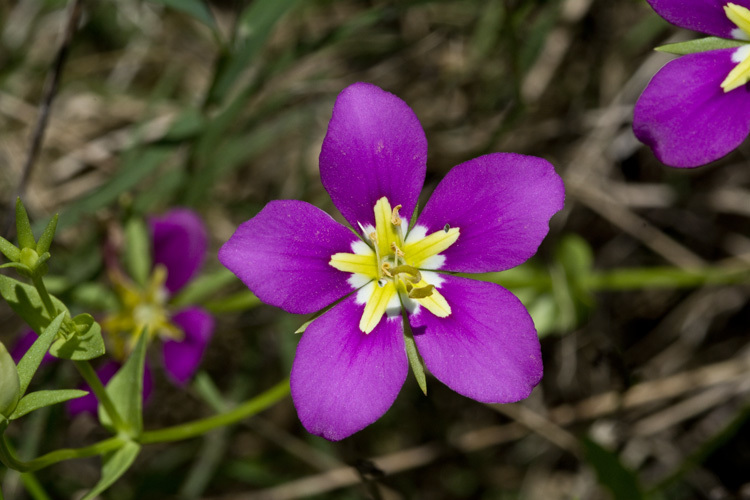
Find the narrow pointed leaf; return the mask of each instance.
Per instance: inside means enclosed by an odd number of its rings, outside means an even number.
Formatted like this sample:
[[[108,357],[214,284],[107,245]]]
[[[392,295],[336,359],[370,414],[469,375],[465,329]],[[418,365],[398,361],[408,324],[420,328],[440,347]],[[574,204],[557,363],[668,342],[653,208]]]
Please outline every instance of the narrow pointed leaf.
[[[656,48],[655,50],[673,54],[682,55],[713,50],[729,48],[740,47],[747,44],[747,41],[733,40],[715,37],[704,38],[683,42],[664,45]]]
[[[141,446],[134,442],[128,441],[120,448],[112,452],[105,454],[102,459],[103,463],[101,478],[94,488],[85,495],[81,500],[92,500],[103,492],[108,488],[128,470],[135,460],[140,450]]]
[[[83,313],[73,318],[77,331],[74,335],[71,335],[67,338],[60,338],[55,341],[50,348],[50,353],[54,356],[63,359],[68,359],[76,361],[84,361],[93,359],[105,354],[105,347],[101,332],[101,328],[91,315]]]
[[[48,252],[55,234],[56,229],[58,220],[58,214],[55,214],[50,221],[44,231],[37,243],[36,250],[38,254],[45,254],[43,253]]]
[[[44,329],[42,333],[24,355],[18,363],[18,370],[21,386],[21,394],[24,395],[33,376],[37,370],[44,356],[49,349],[59,331],[67,312],[62,312]]]
[[[133,435],[138,436],[142,431],[142,399],[145,357],[148,333],[144,331],[140,336],[138,343],[133,351],[123,366],[113,377],[107,385],[106,389],[116,409]],[[100,404],[98,413],[100,421],[105,427],[112,428],[112,423],[108,415]]]
[[[152,264],[152,258],[150,248],[150,244],[149,233],[143,220],[138,218],[131,218],[127,223],[125,227],[126,246],[125,247],[125,266],[132,278],[139,284],[143,286],[147,282]]]
[[[0,253],[1,253],[12,262],[17,262],[20,258],[20,249],[4,238],[0,236]]]
[[[210,27],[214,29],[215,25],[214,18],[206,4],[200,0],[151,0],[156,3],[160,3],[171,8],[187,14]]]
[[[9,418],[11,420],[17,419],[31,412],[44,407],[60,403],[87,395],[87,391],[71,389],[69,390],[43,390],[30,393],[23,397],[19,402],[14,412]]]
[[[584,437],[582,441],[586,459],[595,471],[600,483],[610,490],[615,500],[645,500],[645,496],[638,481],[636,473],[624,466],[617,455],[590,439]]]
[[[16,365],[7,350],[4,344],[0,343],[0,422],[5,422],[5,417],[13,412],[20,398],[20,383]]]
[[[403,318],[404,327],[404,338],[407,356],[411,369],[420,388],[425,395],[427,395],[427,387],[424,363],[418,352],[411,328],[406,317]]]
[[[36,249],[36,242],[34,238],[27,212],[20,198],[17,198],[16,205],[16,230],[20,248],[27,248]]]
[[[40,297],[35,287],[0,274],[0,294],[3,298],[13,310],[17,314],[36,332],[42,332],[50,323],[52,319],[44,307]],[[67,308],[63,303],[53,296],[51,298],[57,312],[68,312]]]

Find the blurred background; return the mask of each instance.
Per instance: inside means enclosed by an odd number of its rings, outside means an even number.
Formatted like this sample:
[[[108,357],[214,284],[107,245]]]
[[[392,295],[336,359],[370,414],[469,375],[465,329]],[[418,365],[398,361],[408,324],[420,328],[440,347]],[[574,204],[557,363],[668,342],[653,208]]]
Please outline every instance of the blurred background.
[[[107,1],[1,0],[0,5],[0,211],[5,237],[17,194],[40,227],[57,211],[61,218],[47,285],[72,308],[94,313],[104,307],[96,291],[107,284],[102,249],[122,244],[123,221],[187,205],[202,214],[212,239],[203,274],[221,283],[218,291],[200,300],[219,321],[198,381],[215,387],[226,405],[251,397],[288,376],[298,337],[293,332],[307,320],[258,303],[218,263],[215,252],[237,227],[273,199],[303,199],[339,217],[320,182],[317,159],[336,95],[354,81],[369,81],[401,97],[414,109],[426,132],[430,150],[422,205],[443,175],[455,164],[495,151],[524,153],[549,159],[566,182],[566,208],[552,219],[550,233],[535,258],[517,270],[485,277],[514,290],[532,312],[542,343],[546,376],[527,401],[512,405],[484,405],[458,395],[430,377],[425,398],[411,375],[391,410],[376,423],[338,444],[309,435],[302,427],[289,397],[259,416],[199,439],[145,447],[135,466],[102,497],[109,499],[207,498],[229,500],[269,498],[394,499],[750,499],[750,363],[748,343],[750,320],[750,173],[747,144],[710,166],[683,171],[666,167],[632,136],[632,105],[655,72],[673,56],[651,50],[656,46],[697,36],[666,24],[642,0],[411,0],[389,1],[327,0],[113,0]],[[14,423],[9,432],[23,455],[32,456],[61,447],[78,447],[106,437],[89,415],[70,420],[61,406]],[[76,498],[98,480],[98,459],[63,462],[34,474],[43,492],[27,492],[17,474],[5,472],[5,498]],[[196,384],[178,391],[156,370],[155,391],[146,410],[146,428],[156,429],[213,413]],[[37,374],[37,387],[73,387],[80,381],[70,365],[59,363]],[[51,83],[58,78],[41,147],[31,145]],[[22,330],[21,320],[0,307],[1,338],[7,345]]]

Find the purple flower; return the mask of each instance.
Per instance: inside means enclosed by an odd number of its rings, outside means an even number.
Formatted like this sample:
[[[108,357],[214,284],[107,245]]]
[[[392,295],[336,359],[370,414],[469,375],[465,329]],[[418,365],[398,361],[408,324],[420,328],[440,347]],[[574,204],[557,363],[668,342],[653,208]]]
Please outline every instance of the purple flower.
[[[120,310],[102,320],[102,327],[108,335],[115,359],[124,360],[137,342],[138,337],[145,327],[151,339],[161,338],[162,360],[166,373],[175,384],[182,386],[188,382],[197,369],[213,332],[214,320],[208,312],[197,306],[190,306],[173,312],[169,302],[172,296],[188,284],[200,269],[204,261],[208,242],[207,232],[199,216],[189,209],[175,209],[161,216],[148,219],[152,241],[153,271],[146,286],[141,288],[118,270],[111,271],[111,277],[120,301]],[[96,411],[97,403],[95,396],[91,394],[72,401],[68,406],[70,414]],[[121,365],[117,361],[111,361],[103,365],[98,372],[104,383],[110,379]],[[144,400],[150,392],[151,382],[150,371],[147,366],[144,376]]]
[[[437,187],[411,230],[407,221],[414,211],[426,172],[427,141],[416,115],[403,100],[370,84],[355,83],[338,95],[320,157],[321,180],[336,206],[354,231],[340,224],[322,210],[302,201],[272,201],[255,217],[242,224],[219,252],[219,261],[237,275],[261,300],[292,313],[307,314],[334,305],[308,326],[300,340],[291,374],[291,394],[301,421],[311,433],[338,441],[374,422],[392,405],[408,373],[402,306],[422,358],[433,375],[458,393],[483,402],[511,402],[526,398],[543,374],[540,347],[532,320],[518,299],[499,285],[459,277],[447,272],[481,273],[512,268],[532,256],[548,231],[548,219],[563,207],[564,189],[561,179],[544,159],[514,154],[489,154],[454,167]]]
[[[750,45],[744,44],[740,47],[712,50],[685,55],[668,63],[655,75],[636,103],[633,126],[636,137],[652,148],[658,159],[668,165],[678,167],[696,167],[721,158],[742,143],[750,131],[750,93],[746,84],[750,78]],[[648,0],[653,9],[666,20],[678,26],[718,37],[745,40],[750,40],[750,0]]]

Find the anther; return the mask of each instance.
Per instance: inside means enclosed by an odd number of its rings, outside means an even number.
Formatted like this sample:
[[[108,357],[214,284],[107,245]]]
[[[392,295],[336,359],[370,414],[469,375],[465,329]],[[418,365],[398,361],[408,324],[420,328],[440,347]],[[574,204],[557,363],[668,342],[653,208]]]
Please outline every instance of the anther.
[[[391,266],[388,262],[383,262],[381,266],[381,270],[384,275],[390,277],[392,277],[392,273],[388,270],[392,267]]]
[[[403,257],[405,256],[404,252],[399,249],[395,242],[391,242],[390,246],[391,250],[395,253],[395,255],[399,257]]]
[[[424,298],[428,297],[432,295],[435,287],[431,284],[423,287],[417,288],[412,288],[408,293],[409,298]]]
[[[369,234],[369,238],[373,243],[373,244],[377,245],[377,233],[373,231],[373,232]]]
[[[397,226],[401,226],[402,220],[399,215],[399,210],[402,206],[403,205],[398,205],[393,208],[392,213],[391,221],[393,225]]]

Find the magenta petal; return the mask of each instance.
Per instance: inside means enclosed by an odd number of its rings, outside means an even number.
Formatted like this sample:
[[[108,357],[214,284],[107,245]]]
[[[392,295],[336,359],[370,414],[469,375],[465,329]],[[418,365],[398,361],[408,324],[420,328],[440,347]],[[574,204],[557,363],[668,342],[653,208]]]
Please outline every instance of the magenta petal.
[[[750,129],[750,96],[746,85],[726,93],[719,86],[736,64],[731,61],[732,53],[737,49],[724,49],[686,55],[669,62],[655,75],[642,94],[635,106],[633,128],[637,138],[652,148],[657,158],[665,164],[676,167],[693,167],[709,163],[729,153],[746,138]]]
[[[184,337],[181,341],[167,340],[163,341],[163,361],[167,373],[176,384],[182,386],[190,379],[200,364],[205,350],[214,330],[214,319],[209,313],[197,307],[190,307],[172,315],[172,321],[183,330]]]
[[[327,312],[308,326],[299,343],[291,374],[291,394],[301,422],[310,433],[335,441],[345,438],[371,424],[386,412],[395,400],[406,378],[408,367],[403,336],[403,324],[400,317],[382,320],[370,334],[364,334],[359,330],[358,325],[364,306],[356,304],[354,297],[350,297]]]
[[[408,219],[414,210],[424,181],[426,170],[427,141],[419,120],[409,106],[400,98],[373,85],[365,83],[355,83],[342,91],[337,98],[320,155],[320,171],[322,183],[330,195],[334,204],[353,227],[358,229],[358,223],[374,225],[374,205],[379,198],[386,196],[393,207],[402,204],[401,213]]]
[[[726,16],[723,7],[730,2],[750,9],[750,0],[647,0],[652,8],[662,17],[676,26],[724,38],[732,38],[732,31],[737,27]]]
[[[430,372],[442,382],[458,393],[479,401],[489,403],[504,403],[513,402],[526,398],[541,379],[543,370],[540,346],[533,322],[523,305],[513,294],[496,284],[449,276],[445,276],[440,291],[453,311],[447,318],[439,318],[423,308],[408,317],[419,352]]]
[[[547,233],[550,217],[564,207],[564,185],[551,164],[542,158],[508,153],[494,153],[474,159],[454,167],[437,186],[416,224],[427,227],[429,233],[443,229],[446,224],[460,229],[458,240],[442,254],[446,260],[439,269],[462,272],[479,272],[498,271],[514,267],[532,256]]]
[[[153,265],[161,264],[165,266],[168,272],[166,283],[166,287],[172,294],[184,286],[199,270],[204,260],[207,251],[208,239],[206,229],[200,217],[194,212],[188,209],[181,208],[172,210],[162,216],[149,218],[152,235]]]
[[[239,277],[262,301],[293,313],[304,314],[316,312],[354,290],[347,280],[351,274],[334,269],[329,263],[332,255],[338,252],[352,252],[351,244],[358,239],[350,230],[335,221],[320,209],[302,201],[287,200],[270,202],[258,215],[242,224],[220,250],[218,256],[221,263]]]

